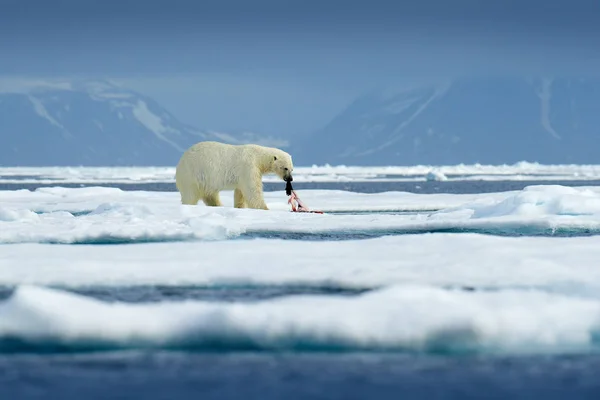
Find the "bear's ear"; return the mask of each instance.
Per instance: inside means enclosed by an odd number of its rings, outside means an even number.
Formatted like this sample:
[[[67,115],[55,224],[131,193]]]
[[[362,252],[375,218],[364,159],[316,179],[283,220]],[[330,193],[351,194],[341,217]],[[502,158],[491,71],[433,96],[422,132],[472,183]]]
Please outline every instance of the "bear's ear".
[[[276,155],[275,157],[274,155],[274,161],[278,160],[277,159]]]

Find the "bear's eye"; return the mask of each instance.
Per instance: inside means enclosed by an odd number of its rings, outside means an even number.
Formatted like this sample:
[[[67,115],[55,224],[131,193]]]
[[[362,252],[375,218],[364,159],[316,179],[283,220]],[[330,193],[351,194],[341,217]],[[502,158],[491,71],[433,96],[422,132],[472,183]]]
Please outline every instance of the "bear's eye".
[[[276,155],[275,157],[274,155],[274,161],[278,160],[277,159]]]

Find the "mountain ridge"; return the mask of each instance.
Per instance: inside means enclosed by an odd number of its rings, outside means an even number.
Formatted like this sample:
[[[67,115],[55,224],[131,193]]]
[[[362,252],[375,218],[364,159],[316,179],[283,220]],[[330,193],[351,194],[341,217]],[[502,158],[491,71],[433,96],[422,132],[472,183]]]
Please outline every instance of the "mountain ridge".
[[[152,98],[107,80],[29,81],[23,80],[0,84],[0,166],[67,166],[74,165],[107,166],[146,165],[150,166],[175,165],[181,155],[190,145],[203,140],[213,140],[235,144],[250,143],[284,146],[285,142],[248,132],[233,134],[212,130],[202,130],[180,121]]]
[[[323,163],[353,165],[405,165],[428,164],[432,165],[470,163],[500,164],[524,161],[547,163],[597,163],[600,159],[594,150],[600,143],[600,80],[553,78],[516,78],[512,77],[486,78],[479,77],[440,81],[427,85],[414,85],[395,90],[385,89],[374,90],[358,98],[320,130],[291,146],[302,164]]]
[[[235,144],[254,143],[283,148],[291,153],[296,165],[328,164],[333,165],[414,165],[511,164],[523,161],[547,164],[597,164],[600,160],[596,150],[600,145],[600,80],[536,77],[456,78],[455,79],[378,88],[358,97],[321,129],[290,144],[286,140],[245,131],[229,132],[196,128],[180,121],[153,99],[108,80],[0,81],[0,166],[173,166],[187,147],[198,141],[211,140]]]

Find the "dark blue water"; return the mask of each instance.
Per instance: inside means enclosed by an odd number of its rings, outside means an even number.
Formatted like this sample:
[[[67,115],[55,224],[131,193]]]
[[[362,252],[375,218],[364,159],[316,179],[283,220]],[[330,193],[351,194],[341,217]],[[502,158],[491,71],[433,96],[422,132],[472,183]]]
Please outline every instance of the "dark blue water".
[[[600,356],[586,357],[459,357],[371,354],[195,354],[172,352],[124,352],[120,353],[87,355],[21,356],[0,357],[0,398],[9,400],[30,399],[90,400],[95,399],[204,399],[338,399],[343,400],[362,399],[597,399],[600,388],[598,373],[600,366]]]
[[[235,285],[206,286],[169,286],[165,285],[107,286],[98,286],[66,287],[53,285],[49,287],[82,295],[109,302],[148,303],[167,301],[179,301],[190,300],[230,302],[244,302],[265,300],[283,296],[299,295],[303,294],[318,295],[343,296],[359,295],[368,291],[373,288],[348,288],[333,286],[306,286],[300,285],[268,286]],[[4,300],[12,294],[14,287],[0,286],[0,300]]]
[[[70,400],[93,399],[330,399],[567,399],[600,398],[600,382],[597,372],[600,367],[600,354],[510,356],[473,354],[469,355],[290,351],[282,352],[220,351],[60,351],[42,353],[30,350],[0,353],[0,399],[51,399]],[[77,287],[68,289],[77,293],[106,301],[131,303],[190,300],[249,302],[298,294],[316,294],[332,296],[356,296],[370,288],[351,290],[333,287],[246,287],[236,286],[202,287],[134,286],[130,287]],[[470,193],[518,190],[530,185],[557,184],[568,186],[600,185],[600,181],[496,181],[463,181],[459,182],[365,182],[295,184],[295,189],[332,189],[371,193],[390,191],[402,191],[418,193]],[[307,241],[307,247],[312,240],[345,240],[411,232],[328,232],[327,237],[306,233],[250,232],[237,240],[243,240],[257,237]],[[542,228],[515,231],[508,227],[489,234],[561,236],[593,235],[599,232],[581,231],[552,231]],[[175,191],[173,184],[121,184],[112,186],[127,190]],[[31,189],[50,185],[24,184],[1,184],[0,190]],[[0,300],[9,297],[13,288],[0,286]],[[265,191],[284,190],[283,184],[265,184]],[[482,290],[482,288],[464,288],[464,290]],[[62,185],[76,188],[82,185]]]
[[[325,241],[355,240],[376,238],[386,236],[429,233],[474,233],[508,237],[540,236],[551,237],[571,237],[594,236],[600,234],[600,230],[589,228],[565,228],[561,227],[557,228],[553,228],[530,226],[507,226],[509,227],[437,228],[433,228],[425,227],[417,229],[371,229],[363,231],[346,231],[342,230],[338,231],[330,230],[326,232],[290,232],[268,231],[248,231],[240,235],[238,239],[277,239],[311,241]]]

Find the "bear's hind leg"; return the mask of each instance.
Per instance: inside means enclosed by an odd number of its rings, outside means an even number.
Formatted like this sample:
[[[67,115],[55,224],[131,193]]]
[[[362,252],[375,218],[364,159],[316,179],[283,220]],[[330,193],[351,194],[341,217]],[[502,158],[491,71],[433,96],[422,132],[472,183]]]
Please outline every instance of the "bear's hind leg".
[[[246,202],[242,192],[240,189],[236,188],[234,191],[234,208],[246,208]]]
[[[207,206],[221,207],[222,205],[219,192],[215,192],[217,193],[206,194],[204,195],[203,200],[204,204]]]

